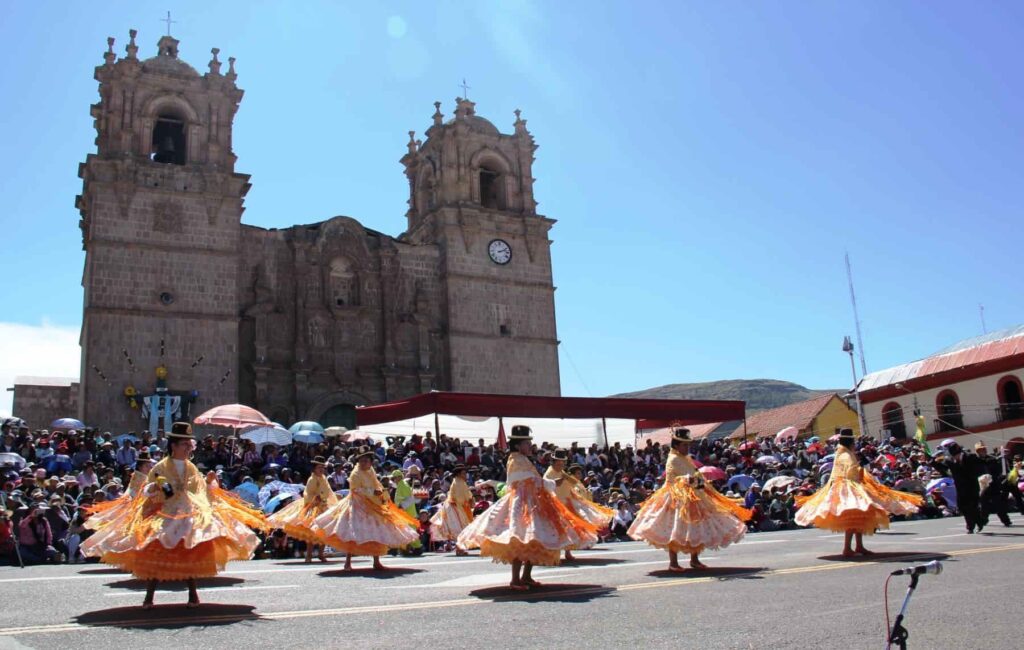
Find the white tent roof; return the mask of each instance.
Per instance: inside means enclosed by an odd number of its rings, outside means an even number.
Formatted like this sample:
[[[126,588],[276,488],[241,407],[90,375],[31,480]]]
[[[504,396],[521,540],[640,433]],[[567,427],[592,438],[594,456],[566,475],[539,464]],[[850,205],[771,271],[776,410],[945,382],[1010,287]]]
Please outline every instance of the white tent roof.
[[[601,419],[512,418],[505,418],[504,423],[506,435],[510,435],[512,426],[523,423],[532,429],[535,442],[539,444],[549,442],[565,448],[574,442],[586,447],[592,444],[605,445]],[[437,415],[440,433],[450,438],[458,438],[476,444],[481,437],[486,444],[495,443],[498,436],[499,418],[470,417],[447,415]],[[415,434],[424,435],[428,431],[436,433],[434,415],[429,415],[407,420],[371,425],[350,432],[353,438],[369,437],[375,440],[382,440],[389,436],[411,436]],[[623,446],[635,444],[635,420],[607,419],[608,444],[613,445],[617,442]]]

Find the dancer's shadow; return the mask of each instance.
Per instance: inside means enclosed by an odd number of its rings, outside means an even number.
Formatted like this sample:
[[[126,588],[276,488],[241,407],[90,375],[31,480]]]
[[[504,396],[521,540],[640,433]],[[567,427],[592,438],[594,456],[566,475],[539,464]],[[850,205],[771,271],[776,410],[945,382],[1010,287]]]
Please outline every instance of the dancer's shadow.
[[[527,591],[516,591],[507,586],[485,588],[472,591],[468,595],[478,598],[497,602],[512,601],[532,602],[549,601],[554,601],[566,603],[583,603],[614,594],[615,588],[599,585],[588,585],[557,583],[545,583]]]
[[[120,569],[114,568],[97,568],[95,569],[83,569],[78,572],[79,574],[94,575],[129,575],[129,573]]]
[[[841,554],[819,556],[818,559],[826,561],[855,562],[853,563],[868,562],[922,562],[934,560],[947,560],[950,556],[944,553],[908,551],[909,552],[875,552],[867,556],[858,555],[851,557],[845,557]]]
[[[682,572],[677,572],[664,569],[647,572],[648,576],[660,578],[680,578],[684,579],[711,578],[719,580],[748,579],[763,579],[759,574],[765,571],[765,567],[710,567],[706,569],[694,569],[688,568]]]
[[[980,535],[988,537],[1020,537],[1024,536],[1024,532],[981,532]]]
[[[424,569],[406,568],[388,568],[384,570],[375,570],[370,567],[356,567],[349,571],[341,569],[320,572],[318,576],[329,578],[371,578],[381,580],[386,580],[424,572]]]
[[[340,558],[328,558],[328,562],[322,562],[315,557],[312,562],[308,563],[303,559],[300,559],[292,561],[284,561],[274,562],[274,565],[279,566],[305,566],[309,567],[324,566],[332,564],[337,564]]]
[[[876,537],[901,536],[908,536],[917,535],[918,533],[902,531],[893,531],[883,532],[881,531],[876,533]]]
[[[628,560],[614,558],[592,557],[582,557],[576,556],[572,561],[562,560],[559,566],[569,568],[577,566],[601,566],[626,563]]]
[[[192,627],[203,627],[228,625],[244,621],[260,620],[260,616],[254,612],[255,607],[248,605],[220,604],[205,603],[195,608],[189,608],[184,605],[158,605],[149,610],[138,607],[122,607],[88,612],[80,615],[74,619],[77,624],[95,627],[178,629]]]
[[[246,581],[241,578],[222,576],[197,579],[198,589],[235,586]],[[135,591],[145,591],[149,581],[133,578],[126,580],[108,583],[106,587],[124,589]],[[159,581],[157,589],[167,591],[187,591],[187,581]]]

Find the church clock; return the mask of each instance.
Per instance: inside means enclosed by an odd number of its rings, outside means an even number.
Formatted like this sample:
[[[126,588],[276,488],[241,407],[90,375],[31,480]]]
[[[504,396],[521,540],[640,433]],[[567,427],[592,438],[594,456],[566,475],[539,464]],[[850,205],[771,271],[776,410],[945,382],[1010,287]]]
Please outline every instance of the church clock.
[[[508,264],[511,260],[512,252],[510,245],[503,240],[499,239],[492,240],[488,247],[488,252],[491,260],[497,264],[502,265]]]

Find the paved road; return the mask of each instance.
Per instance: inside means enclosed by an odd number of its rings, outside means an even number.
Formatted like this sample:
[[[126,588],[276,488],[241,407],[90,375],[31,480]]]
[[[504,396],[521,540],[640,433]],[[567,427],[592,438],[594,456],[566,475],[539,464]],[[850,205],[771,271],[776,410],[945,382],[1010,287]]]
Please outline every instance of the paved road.
[[[233,563],[225,574],[202,583],[203,607],[187,611],[181,585],[157,593],[158,607],[145,613],[140,607],[143,585],[129,576],[97,565],[0,569],[0,649],[94,647],[127,648],[312,648],[335,647],[380,648],[632,647],[645,648],[884,648],[883,583],[892,568],[939,557],[946,567],[941,576],[924,576],[908,617],[912,648],[979,648],[1019,646],[1020,586],[1024,549],[1024,518],[1017,516],[1015,528],[992,527],[983,534],[965,535],[959,518],[900,523],[869,541],[879,554],[870,560],[849,562],[837,556],[842,538],[816,529],[751,535],[741,544],[706,556],[709,570],[681,576],[665,572],[665,554],[638,543],[609,544],[581,553],[577,564],[535,570],[544,587],[525,596],[507,590],[508,568],[477,557],[431,556],[416,559],[390,558],[391,571],[375,575],[362,560],[351,575],[340,572],[340,561],[305,566],[300,560]],[[891,608],[898,608],[908,579],[897,576],[890,591]]]

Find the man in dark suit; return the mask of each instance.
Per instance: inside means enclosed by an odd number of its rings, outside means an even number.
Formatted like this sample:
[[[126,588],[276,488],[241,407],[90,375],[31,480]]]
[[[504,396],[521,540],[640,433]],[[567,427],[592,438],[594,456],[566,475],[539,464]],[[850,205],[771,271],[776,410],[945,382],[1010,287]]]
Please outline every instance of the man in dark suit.
[[[935,461],[934,465],[953,479],[957,495],[957,506],[964,518],[968,534],[974,534],[975,528],[980,533],[986,524],[980,509],[980,494],[979,477],[988,472],[985,463],[974,454],[965,451],[958,443],[948,438],[939,445],[947,457],[941,461]]]
[[[986,467],[985,473],[990,475],[992,480],[988,487],[980,493],[982,515],[986,521],[991,514],[995,514],[1004,526],[1009,527],[1013,525],[1008,515],[1008,502],[1009,490],[1001,459],[995,456],[989,455],[987,448],[983,442],[978,442],[975,446],[976,453],[979,459]]]

